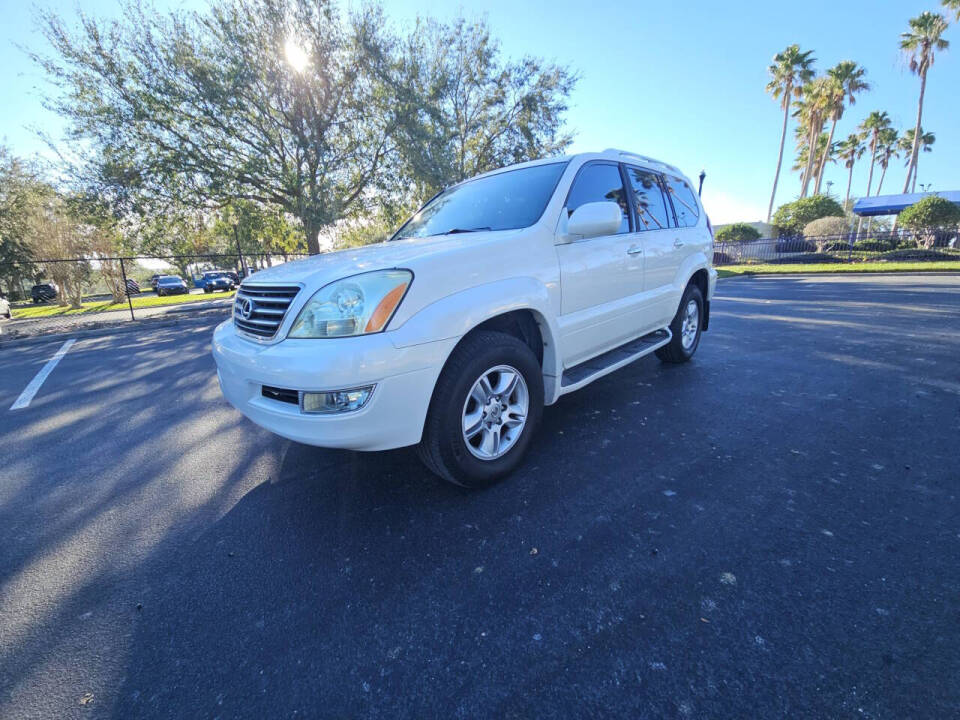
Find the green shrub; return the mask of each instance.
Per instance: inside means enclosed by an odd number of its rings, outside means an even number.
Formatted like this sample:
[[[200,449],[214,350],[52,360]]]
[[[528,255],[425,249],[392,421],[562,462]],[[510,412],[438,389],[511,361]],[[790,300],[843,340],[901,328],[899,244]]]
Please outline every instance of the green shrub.
[[[886,251],[893,250],[895,246],[893,241],[873,238],[868,238],[854,242],[853,246],[854,250],[869,251]]]
[[[960,206],[936,195],[929,195],[906,209],[899,215],[899,223],[903,226],[916,231],[925,231],[943,229],[955,229],[960,223]]]
[[[839,216],[827,216],[811,221],[804,226],[803,234],[808,237],[845,235],[850,231],[850,223],[845,217]]]
[[[781,235],[800,235],[808,223],[821,218],[830,217],[842,217],[844,213],[843,209],[837,201],[827,195],[815,195],[810,197],[800,199],[780,206],[774,214],[773,220]]]
[[[958,260],[958,254],[952,253],[944,249],[939,249],[935,250],[918,248],[910,248],[906,249],[900,249],[886,252],[878,258],[882,262],[888,262],[908,260],[920,260],[924,261],[939,260]]]
[[[739,222],[718,229],[715,234],[715,241],[725,243],[739,243],[748,242],[759,239],[761,235],[757,229],[747,223]]]

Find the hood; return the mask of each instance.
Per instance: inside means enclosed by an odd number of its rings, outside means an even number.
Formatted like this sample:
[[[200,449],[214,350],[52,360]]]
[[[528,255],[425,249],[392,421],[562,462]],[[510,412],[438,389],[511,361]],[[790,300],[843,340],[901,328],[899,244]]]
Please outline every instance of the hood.
[[[518,230],[467,233],[390,241],[365,246],[318,254],[305,259],[289,262],[254,273],[243,282],[253,284],[267,284],[300,283],[311,286],[322,284],[361,273],[390,268],[408,268],[416,271],[417,262],[432,255],[482,243],[493,238],[504,239],[519,234]]]

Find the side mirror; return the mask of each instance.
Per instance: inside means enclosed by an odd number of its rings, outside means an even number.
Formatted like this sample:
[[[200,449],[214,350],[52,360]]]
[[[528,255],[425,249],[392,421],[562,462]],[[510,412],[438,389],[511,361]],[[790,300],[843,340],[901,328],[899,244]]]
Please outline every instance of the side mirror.
[[[567,232],[571,235],[581,236],[585,238],[616,234],[622,223],[622,213],[619,205],[614,202],[603,201],[587,203],[577,208],[569,218],[567,225]]]

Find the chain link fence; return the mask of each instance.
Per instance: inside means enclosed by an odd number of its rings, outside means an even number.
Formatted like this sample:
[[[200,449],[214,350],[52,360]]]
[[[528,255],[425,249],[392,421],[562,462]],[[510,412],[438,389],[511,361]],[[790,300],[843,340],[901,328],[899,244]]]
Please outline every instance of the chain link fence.
[[[10,320],[0,319],[0,332],[4,338],[29,336],[175,317],[179,319],[229,313],[236,287],[247,277],[263,269],[304,257],[304,254],[233,254],[153,255],[42,259],[18,263],[0,263],[0,292],[9,304]]]
[[[960,261],[960,241],[957,230],[921,232],[880,232],[858,237],[853,233],[843,235],[782,237],[744,242],[715,242],[713,262],[715,266],[750,264],[796,264],[913,262],[932,261]]]

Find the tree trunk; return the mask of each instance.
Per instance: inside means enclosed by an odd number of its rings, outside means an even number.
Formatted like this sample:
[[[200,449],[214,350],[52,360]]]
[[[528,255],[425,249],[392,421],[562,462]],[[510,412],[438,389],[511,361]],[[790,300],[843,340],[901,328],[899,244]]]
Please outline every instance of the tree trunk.
[[[820,194],[821,185],[827,162],[829,157],[832,141],[838,120],[836,114],[834,114],[828,139],[827,144],[821,157],[814,194]]]
[[[849,167],[848,178],[848,182],[846,190],[846,195],[844,205],[844,209],[846,210],[849,203],[850,197],[850,193],[852,182],[852,176],[854,164],[852,161]]]
[[[814,169],[814,164],[816,157],[816,142],[820,134],[822,127],[817,118],[811,116],[811,121],[810,133],[808,139],[808,156],[806,168],[804,172],[801,197],[807,196]]]
[[[915,168],[917,161],[921,132],[922,114],[926,81],[926,67],[921,74],[921,84],[914,138],[908,169],[907,178],[903,189],[903,193],[907,192],[910,185],[911,174],[915,174]]]
[[[306,237],[308,252],[312,256],[320,253],[318,234],[319,236],[319,228],[310,218],[302,217],[301,219]]]
[[[918,152],[914,165],[912,176],[911,193],[916,193],[916,188],[918,172],[919,156],[919,152]]]
[[[871,193],[873,172],[876,158],[876,149],[877,139],[876,132],[871,143],[871,163],[868,178],[868,185],[866,197],[870,197]]]
[[[882,165],[882,171],[878,185],[877,191],[877,195],[879,196],[885,176],[887,169],[887,165]]]
[[[782,164],[788,121],[791,93],[789,87],[785,95],[785,102],[784,116],[777,166],[768,210],[767,221],[768,225],[771,220],[777,187]]]

